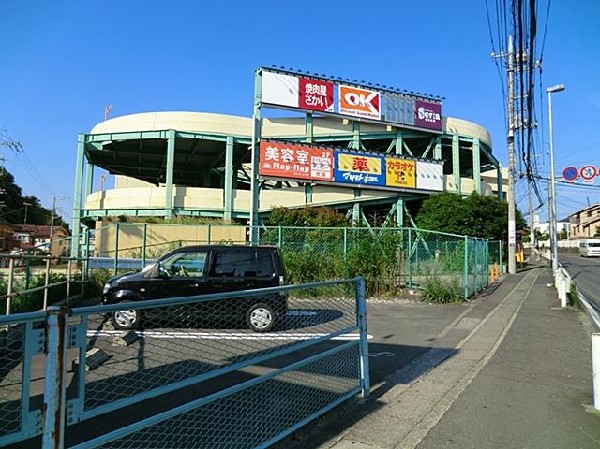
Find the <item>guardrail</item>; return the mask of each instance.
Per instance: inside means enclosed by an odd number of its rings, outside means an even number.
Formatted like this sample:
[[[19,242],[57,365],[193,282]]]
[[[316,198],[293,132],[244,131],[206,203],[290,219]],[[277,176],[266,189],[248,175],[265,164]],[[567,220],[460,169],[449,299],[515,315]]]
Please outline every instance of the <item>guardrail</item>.
[[[112,445],[149,447],[159,441],[161,448],[210,447],[267,447],[356,394],[367,396],[369,388],[365,290],[363,278],[349,280],[325,282],[198,296],[79,308],[51,307],[48,311],[0,317],[0,327],[9,330],[10,343],[3,346],[0,356],[0,446],[41,435],[43,449],[62,448],[80,449]],[[215,319],[234,304],[269,303],[274,297],[286,300],[287,308],[278,315],[279,321],[276,331],[257,334],[239,325],[248,317],[232,314],[229,320]],[[143,315],[142,327],[128,330],[116,330],[111,319],[114,312],[124,311],[124,306]]]

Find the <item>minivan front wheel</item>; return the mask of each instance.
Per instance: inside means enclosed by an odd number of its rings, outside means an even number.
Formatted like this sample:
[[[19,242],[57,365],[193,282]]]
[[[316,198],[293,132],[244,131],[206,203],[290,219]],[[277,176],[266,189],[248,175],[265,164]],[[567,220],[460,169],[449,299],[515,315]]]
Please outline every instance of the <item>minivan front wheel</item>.
[[[272,306],[264,303],[253,304],[248,311],[246,316],[247,326],[252,330],[256,332],[268,332],[274,327],[276,320],[276,315]]]
[[[111,320],[114,328],[118,330],[130,330],[139,327],[141,319],[141,313],[139,310],[131,309],[125,309],[116,311],[112,312]]]

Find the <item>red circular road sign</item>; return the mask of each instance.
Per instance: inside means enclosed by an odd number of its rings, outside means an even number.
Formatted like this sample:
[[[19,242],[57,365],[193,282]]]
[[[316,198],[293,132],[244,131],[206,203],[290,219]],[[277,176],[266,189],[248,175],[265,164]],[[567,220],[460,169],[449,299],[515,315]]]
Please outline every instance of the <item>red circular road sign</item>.
[[[596,176],[597,172],[595,167],[590,165],[585,165],[587,166],[583,166],[580,170],[580,176],[586,181],[590,181]]]
[[[570,166],[563,169],[562,174],[564,180],[571,182],[576,181],[579,176],[579,171],[577,167]]]

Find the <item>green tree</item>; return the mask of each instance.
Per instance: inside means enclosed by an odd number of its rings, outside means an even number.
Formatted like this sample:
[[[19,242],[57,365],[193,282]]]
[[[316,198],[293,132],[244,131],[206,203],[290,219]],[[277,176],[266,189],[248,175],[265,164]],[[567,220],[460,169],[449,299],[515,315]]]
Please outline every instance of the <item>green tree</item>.
[[[0,217],[10,224],[23,224],[26,220],[27,224],[63,226],[68,230],[68,226],[61,217],[51,210],[42,207],[39,199],[35,196],[27,195],[23,195],[21,187],[16,184],[13,176],[4,168],[0,167]],[[54,219],[52,221],[52,215],[54,215]]]
[[[496,240],[507,239],[508,208],[507,204],[494,196],[484,196],[474,193],[467,197],[462,197],[457,194],[447,192],[431,196],[424,201],[416,216],[416,225],[421,228],[462,235],[466,235]],[[525,224],[521,214],[517,209],[516,214],[516,229],[523,229]]]
[[[344,215],[331,208],[325,207],[305,207],[301,209],[291,209],[283,207],[275,207],[271,212],[268,222],[269,225],[321,227],[341,227],[348,226],[348,222]]]

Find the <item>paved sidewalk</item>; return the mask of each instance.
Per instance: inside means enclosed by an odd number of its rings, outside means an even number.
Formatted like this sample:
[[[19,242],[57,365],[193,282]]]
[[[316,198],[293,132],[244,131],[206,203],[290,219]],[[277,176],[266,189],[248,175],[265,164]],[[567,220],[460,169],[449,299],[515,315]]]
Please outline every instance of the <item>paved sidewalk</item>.
[[[439,333],[434,347],[388,378],[368,399],[352,401],[298,433],[277,447],[296,448],[371,449],[494,448],[600,448],[600,415],[591,409],[592,393],[590,335],[593,330],[585,314],[572,308],[561,309],[555,288],[546,286],[551,280],[549,268],[533,268],[507,277],[496,290],[475,299],[470,307]]]

